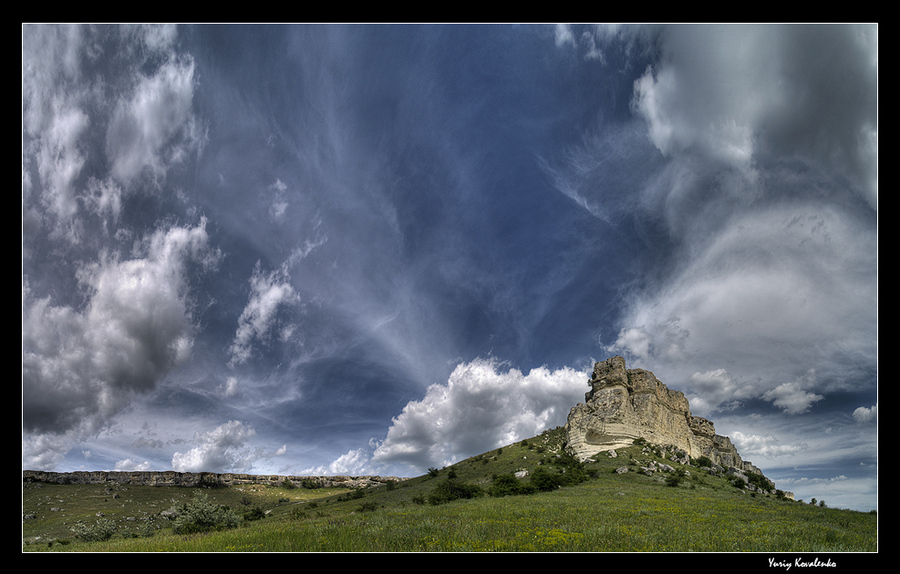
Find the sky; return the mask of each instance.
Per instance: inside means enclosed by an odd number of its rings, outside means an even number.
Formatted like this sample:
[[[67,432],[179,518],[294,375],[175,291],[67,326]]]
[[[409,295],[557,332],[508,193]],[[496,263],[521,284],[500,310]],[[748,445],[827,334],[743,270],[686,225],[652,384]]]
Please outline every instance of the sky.
[[[688,396],[692,414],[706,418],[779,488],[833,507],[867,511],[877,507],[878,25],[510,24],[22,25],[22,466],[34,470],[164,470],[296,475],[417,475],[563,425],[571,408],[584,400],[593,363],[618,354]]]

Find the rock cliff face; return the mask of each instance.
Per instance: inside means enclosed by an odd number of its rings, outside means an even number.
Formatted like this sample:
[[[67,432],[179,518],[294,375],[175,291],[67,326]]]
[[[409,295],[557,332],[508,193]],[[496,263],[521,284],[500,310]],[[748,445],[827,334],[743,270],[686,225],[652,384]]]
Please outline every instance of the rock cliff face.
[[[286,481],[296,487],[317,488],[341,487],[348,488],[364,488],[390,482],[398,482],[404,479],[396,477],[362,476],[296,476],[274,475],[255,475],[239,473],[200,473],[165,471],[79,471],[64,473],[45,471],[23,470],[23,481],[41,482],[63,484],[92,484],[113,483],[130,485],[195,487],[202,486],[226,486],[244,484],[264,484],[274,486],[284,485]]]
[[[754,465],[742,459],[728,437],[717,435],[713,423],[709,420],[691,415],[688,401],[683,393],[669,389],[650,372],[642,369],[627,369],[624,358],[618,356],[596,363],[590,382],[591,390],[585,395],[585,401],[572,408],[566,424],[568,449],[582,460],[599,453],[630,445],[640,437],[653,444],[670,445],[683,450],[693,459],[705,456],[719,466],[762,474]]]

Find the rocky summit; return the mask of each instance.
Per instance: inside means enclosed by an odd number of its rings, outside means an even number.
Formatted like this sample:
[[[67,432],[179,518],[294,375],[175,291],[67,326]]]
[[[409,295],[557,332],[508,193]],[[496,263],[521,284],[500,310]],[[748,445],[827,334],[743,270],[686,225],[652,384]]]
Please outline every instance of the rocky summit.
[[[747,461],[743,461],[729,437],[717,435],[712,421],[691,414],[688,401],[683,393],[669,389],[649,371],[641,369],[627,369],[624,358],[617,356],[596,363],[589,383],[591,390],[585,395],[585,403],[580,403],[571,409],[566,425],[568,450],[583,461],[599,453],[631,445],[639,438],[653,444],[671,446],[681,450],[693,459],[706,456],[717,466],[761,474],[760,470]]]

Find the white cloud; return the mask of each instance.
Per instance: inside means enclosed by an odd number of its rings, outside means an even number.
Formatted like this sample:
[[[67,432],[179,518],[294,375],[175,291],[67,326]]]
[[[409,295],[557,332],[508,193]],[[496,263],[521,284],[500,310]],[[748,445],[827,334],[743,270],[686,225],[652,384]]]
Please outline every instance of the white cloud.
[[[223,395],[226,397],[231,397],[237,395],[239,392],[239,385],[238,381],[236,377],[228,377],[226,380],[223,391]]]
[[[709,413],[719,409],[727,408],[738,400],[746,397],[746,390],[737,385],[726,369],[719,368],[704,372],[697,372],[692,374],[685,383],[685,388],[681,389],[688,398],[692,414],[700,416],[705,416]]]
[[[249,469],[256,457],[245,446],[248,441],[256,435],[256,431],[241,421],[228,421],[210,432],[194,434],[194,442],[199,444],[186,452],[177,452],[172,456],[172,469],[179,472],[212,472],[245,471]]]
[[[165,63],[153,76],[141,78],[127,100],[120,101],[112,116],[107,134],[106,148],[111,164],[111,175],[125,186],[146,171],[153,181],[158,181],[172,165],[181,162],[187,154],[199,148],[202,144],[204,134],[192,111],[192,103],[194,84],[194,62],[186,57]]]
[[[860,423],[866,423],[875,421],[877,418],[878,408],[877,404],[870,407],[859,407],[853,411],[852,415],[855,420]]]
[[[63,460],[67,452],[71,449],[74,442],[67,434],[42,434],[34,435],[23,433],[22,454],[23,469],[38,470],[53,469]]]
[[[555,27],[555,42],[558,47],[571,46],[575,46],[576,44],[575,36],[570,26],[563,24],[557,24]]]
[[[264,275],[258,262],[250,280],[251,290],[248,302],[238,320],[239,324],[232,344],[229,350],[232,365],[244,363],[249,360],[253,353],[253,344],[260,341],[265,342],[277,323],[279,309],[283,306],[299,302],[299,296],[292,287],[289,276],[284,269],[276,270]],[[283,333],[290,335],[289,326]]]
[[[90,121],[84,112],[67,104],[57,104],[43,137],[42,145],[38,153],[38,168],[43,187],[43,201],[48,210],[64,225],[70,225],[78,209],[75,183],[87,159],[80,140],[86,131]]]
[[[190,350],[193,328],[185,275],[188,264],[209,268],[218,262],[218,253],[209,247],[204,221],[196,227],[159,230],[143,245],[141,255],[130,260],[107,254],[100,262],[83,266],[78,278],[89,299],[84,309],[54,305],[49,297],[31,300],[26,281],[23,309],[23,410],[26,426],[31,430],[58,432],[79,427],[87,431],[95,430],[130,401],[133,394],[149,391],[162,376],[186,357]]]
[[[794,455],[809,448],[809,446],[804,444],[782,444],[779,440],[772,436],[764,436],[752,434],[745,434],[735,430],[729,437],[732,441],[741,455],[745,460],[749,458],[760,457],[768,459],[783,456]]]
[[[153,468],[148,461],[139,462],[130,458],[122,460],[116,462],[115,467],[115,471],[145,471],[150,470]]]
[[[300,474],[304,475],[325,476],[346,475],[355,476],[371,474],[379,474],[371,464],[370,452],[366,448],[352,449],[339,457],[331,463],[325,466],[320,466],[304,470]]]
[[[651,140],[666,155],[695,151],[750,174],[755,168],[754,159],[771,152],[801,156],[819,163],[818,167],[849,178],[873,207],[878,199],[873,174],[877,153],[876,83],[877,79],[877,27],[868,25],[804,26],[722,25],[664,26],[659,37],[663,55],[657,68],[648,70],[635,84],[633,108],[646,119]]]
[[[823,477],[791,477],[777,481],[777,487],[793,492],[796,500],[802,500],[810,504],[814,498],[818,503],[823,501],[828,508],[848,508],[864,511],[877,509],[877,502],[878,482],[876,476],[866,477],[852,477],[842,474],[837,476]]]
[[[650,369],[676,373],[684,366],[700,373],[726,367],[731,377],[740,383],[727,386],[738,399],[770,392],[769,399],[794,410],[817,399],[814,389],[819,380],[809,380],[804,394],[791,382],[774,391],[788,377],[800,378],[812,367],[839,380],[842,364],[836,357],[854,357],[861,361],[874,360],[876,312],[876,259],[874,231],[828,207],[779,206],[734,217],[731,225],[694,247],[691,257],[654,289],[635,294],[623,320],[619,339],[608,348],[644,362]],[[728,401],[720,388],[715,400]],[[788,407],[793,398],[801,401]]]
[[[75,243],[82,239],[85,209],[116,221],[121,213],[123,195],[130,190],[129,183],[144,172],[152,182],[160,182],[169,168],[200,150],[206,135],[193,113],[194,65],[190,57],[178,57],[174,51],[175,26],[127,26],[33,25],[23,26],[23,182],[27,191],[35,188],[40,204],[27,203],[25,210],[33,217],[42,216],[57,237]],[[86,173],[86,167],[109,165],[110,173]],[[164,62],[150,76],[142,75],[159,61]],[[115,61],[102,58],[109,51],[115,52]],[[106,155],[97,141],[106,138]],[[112,63],[113,69],[102,68]]]
[[[587,389],[587,373],[568,368],[551,371],[545,367],[533,369],[526,375],[515,369],[501,372],[497,361],[477,360],[456,366],[446,384],[431,385],[422,400],[408,403],[400,415],[394,418],[384,442],[375,449],[373,459],[377,463],[403,463],[419,469],[450,464],[460,459],[539,434],[548,428],[564,424],[571,407],[583,399]]]
[[[808,411],[814,403],[821,400],[825,397],[808,391],[803,387],[812,385],[815,380],[815,371],[810,370],[806,376],[800,379],[789,382],[783,383],[774,388],[763,393],[762,398],[773,402],[773,404],[781,408],[788,414],[798,414]]]

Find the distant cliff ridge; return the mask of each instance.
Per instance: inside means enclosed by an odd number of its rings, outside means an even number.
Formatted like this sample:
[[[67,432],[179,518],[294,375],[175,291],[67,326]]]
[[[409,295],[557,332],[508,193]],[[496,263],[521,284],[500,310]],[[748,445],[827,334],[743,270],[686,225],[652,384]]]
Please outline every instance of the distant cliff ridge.
[[[303,476],[281,475],[255,475],[240,473],[214,473],[202,472],[198,473],[167,471],[77,471],[65,473],[45,471],[23,470],[23,481],[29,481],[62,484],[93,484],[114,483],[128,485],[196,487],[201,486],[213,487],[246,484],[263,484],[273,486],[289,484],[294,487],[319,488],[341,487],[346,488],[363,488],[405,480],[397,477],[366,476]]]
[[[760,470],[749,462],[743,460],[728,437],[717,435],[713,423],[709,420],[691,415],[688,401],[683,393],[669,389],[650,372],[642,369],[627,369],[624,358],[618,356],[596,363],[590,382],[591,390],[585,395],[585,401],[571,409],[566,425],[568,449],[581,459],[586,459],[598,453],[632,445],[637,438],[654,444],[671,445],[682,450],[694,460],[704,456],[721,467],[762,474]]]

